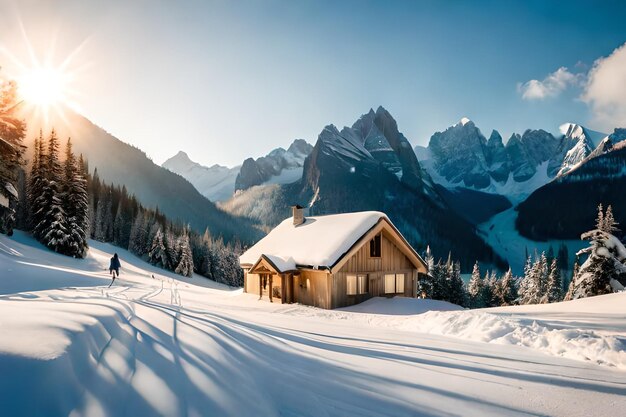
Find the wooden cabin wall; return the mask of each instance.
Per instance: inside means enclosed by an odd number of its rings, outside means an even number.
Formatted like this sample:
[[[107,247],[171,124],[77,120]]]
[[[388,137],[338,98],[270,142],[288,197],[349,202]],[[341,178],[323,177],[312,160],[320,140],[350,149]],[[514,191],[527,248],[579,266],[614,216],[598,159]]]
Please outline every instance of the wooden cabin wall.
[[[260,282],[258,274],[251,274],[246,272],[244,276],[244,292],[252,294],[259,295],[259,289],[260,291],[259,284]]]
[[[331,300],[330,290],[331,286],[330,284],[332,276],[329,272],[325,271],[307,270],[302,270],[299,275],[294,276],[294,301],[302,304],[314,306],[327,309],[331,308],[330,298]]]
[[[381,258],[373,258],[369,256],[369,242],[365,242],[363,246],[355,253],[333,277],[331,290],[332,296],[331,308],[337,308],[357,304],[373,296],[385,296],[383,277],[385,273],[405,273],[405,290],[404,295],[410,297],[414,296],[417,283],[417,271],[411,262],[394,243],[387,233],[383,231],[381,242]],[[369,290],[368,294],[358,295],[347,295],[347,274],[368,274]]]

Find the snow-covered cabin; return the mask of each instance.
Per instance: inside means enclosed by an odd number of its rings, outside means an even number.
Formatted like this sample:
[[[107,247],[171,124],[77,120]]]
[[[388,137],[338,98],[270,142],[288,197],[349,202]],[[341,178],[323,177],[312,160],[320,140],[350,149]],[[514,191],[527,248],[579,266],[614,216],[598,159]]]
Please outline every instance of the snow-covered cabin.
[[[374,296],[399,296],[416,297],[417,293],[418,274],[427,272],[426,264],[384,213],[373,211],[306,217],[301,207],[293,206],[293,216],[283,221],[265,237],[240,256],[240,263],[244,271],[244,291],[274,301],[285,303],[295,302],[329,309],[353,305]]]

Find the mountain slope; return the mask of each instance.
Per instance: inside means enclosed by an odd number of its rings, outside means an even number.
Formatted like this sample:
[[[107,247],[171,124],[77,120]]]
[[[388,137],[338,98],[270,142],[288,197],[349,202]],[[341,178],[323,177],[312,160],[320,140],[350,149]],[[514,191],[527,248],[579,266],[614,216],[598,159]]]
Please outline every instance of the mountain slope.
[[[30,146],[41,128],[47,133],[52,126],[56,129],[63,144],[71,135],[75,153],[82,153],[86,158],[92,171],[97,168],[100,178],[106,182],[126,186],[129,192],[135,195],[147,207],[157,207],[172,220],[188,223],[195,229],[201,232],[207,227],[214,236],[222,235],[227,241],[239,239],[245,242],[252,242],[260,237],[260,232],[251,226],[247,220],[237,218],[219,209],[202,195],[184,178],[155,164],[140,150],[123,142],[70,109],[65,109],[64,117],[53,117],[47,123],[31,114],[24,113],[24,117],[28,123],[28,134],[26,143]]]
[[[519,212],[516,225],[522,235],[538,240],[561,238],[566,239],[575,239],[595,225],[596,208],[599,203],[612,205],[616,219],[623,224],[626,222],[626,153],[626,129],[615,129],[614,133],[610,135],[586,158],[570,171],[532,193],[518,208]]]
[[[303,163],[305,159],[312,150],[312,146],[302,139],[296,139],[287,150],[280,148],[275,149],[265,156],[257,159],[249,158],[244,161],[237,175],[233,191],[244,190],[256,185],[260,185],[264,183],[284,184],[294,182],[301,176]]]
[[[232,196],[235,188],[235,181],[239,173],[241,166],[238,166],[230,168],[216,164],[210,167],[204,166],[191,160],[185,152],[179,151],[176,155],[165,161],[161,166],[185,178],[203,195],[211,201],[219,201],[226,200]]]
[[[305,158],[312,151],[312,146],[302,139],[296,139],[287,150],[279,148],[273,150],[265,156],[256,159],[248,158],[239,166],[230,168],[216,164],[210,167],[204,166],[191,160],[185,152],[181,151],[163,163],[163,167],[182,176],[193,184],[200,193],[212,201],[225,201],[232,197],[236,190],[244,190],[257,185],[268,184],[287,184],[299,180],[302,174],[302,168]]]

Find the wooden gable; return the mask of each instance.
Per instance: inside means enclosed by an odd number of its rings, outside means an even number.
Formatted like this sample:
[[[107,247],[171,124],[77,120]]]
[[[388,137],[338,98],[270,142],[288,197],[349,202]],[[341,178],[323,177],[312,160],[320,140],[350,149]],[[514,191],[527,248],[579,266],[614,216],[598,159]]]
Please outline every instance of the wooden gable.
[[[369,243],[376,235],[381,234],[383,235],[382,245],[388,247],[382,251],[387,255],[380,258],[368,258],[369,260],[363,259],[359,269],[363,271],[372,270],[377,270],[392,269],[400,266],[388,265],[375,265],[378,260],[382,263],[392,262],[405,258],[408,263],[405,267],[415,268],[420,272],[427,272],[426,264],[423,260],[408,243],[396,228],[385,218],[381,218],[378,223],[356,242],[331,268],[331,273],[338,273],[347,263],[355,261],[355,258],[363,258],[369,249]]]
[[[282,274],[279,270],[269,258],[264,255],[262,255],[256,263],[250,268],[249,273],[254,274]]]

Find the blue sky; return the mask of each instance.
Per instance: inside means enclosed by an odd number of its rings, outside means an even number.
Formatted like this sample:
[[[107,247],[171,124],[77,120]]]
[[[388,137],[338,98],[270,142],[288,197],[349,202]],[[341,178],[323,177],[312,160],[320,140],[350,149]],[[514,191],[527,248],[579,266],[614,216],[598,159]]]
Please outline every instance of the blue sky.
[[[158,164],[181,149],[203,164],[238,164],[246,157],[263,155],[276,146],[287,146],[295,137],[314,142],[325,124],[348,125],[371,107],[385,106],[397,120],[401,130],[413,144],[426,144],[433,132],[444,129],[465,115],[475,121],[486,136],[495,127],[505,136],[533,127],[556,131],[562,122],[575,121],[603,131],[624,120],[623,114],[612,110],[621,103],[597,101],[602,89],[584,99],[589,71],[596,60],[610,55],[626,41],[626,7],[623,2],[481,1],[464,2],[336,1],[63,1],[51,2],[0,0],[0,43],[21,59],[29,60],[24,38],[28,38],[37,55],[43,56],[55,38],[54,61],[59,63],[87,39],[85,45],[72,57],[72,65],[80,69],[72,85],[83,114],[112,133],[146,151]],[[564,66],[571,77],[543,83],[545,78]],[[15,70],[10,62],[0,55],[4,74]],[[530,80],[537,80],[533,94],[523,95]],[[24,37],[17,22],[23,22]],[[615,79],[620,86],[626,78]]]

